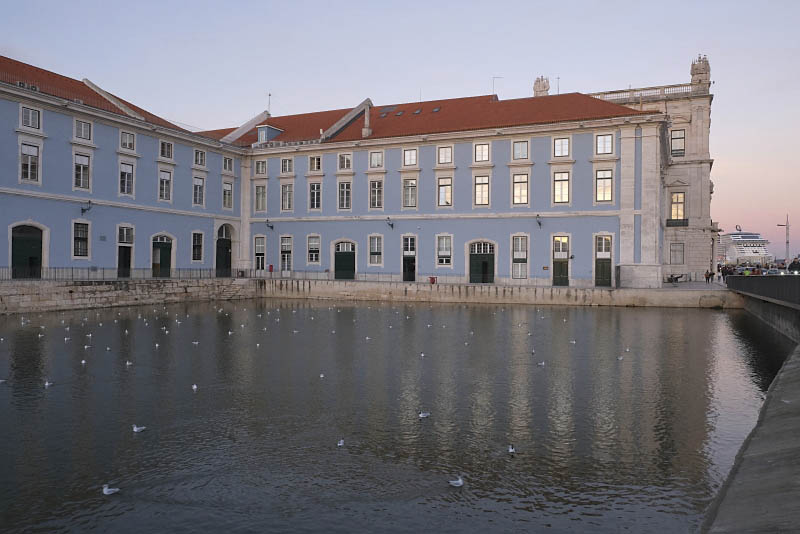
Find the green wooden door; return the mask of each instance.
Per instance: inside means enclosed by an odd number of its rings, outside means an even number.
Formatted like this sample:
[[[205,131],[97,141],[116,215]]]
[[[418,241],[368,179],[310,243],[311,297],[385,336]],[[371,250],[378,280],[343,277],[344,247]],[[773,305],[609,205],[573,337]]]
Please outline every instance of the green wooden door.
[[[494,254],[470,254],[470,283],[493,283],[494,279]]]
[[[216,277],[231,277],[231,259],[232,255],[231,253],[232,249],[231,240],[224,238],[218,238],[216,244]]]
[[[156,278],[169,278],[171,273],[171,242],[153,242],[153,253],[152,276]]]
[[[416,269],[416,256],[403,256],[403,281],[415,281]]]
[[[595,272],[595,285],[601,287],[611,287],[611,260],[603,258],[596,259]]]
[[[12,257],[11,261],[13,278],[41,278],[42,253],[42,230],[32,226],[23,225],[12,228]]]
[[[568,260],[553,260],[553,286],[569,286]]]
[[[354,279],[355,271],[355,251],[347,251],[345,252],[335,252],[335,265],[334,269],[335,279]]]
[[[131,273],[131,253],[132,247],[128,246],[118,246],[118,270],[117,274],[118,278],[129,278]]]

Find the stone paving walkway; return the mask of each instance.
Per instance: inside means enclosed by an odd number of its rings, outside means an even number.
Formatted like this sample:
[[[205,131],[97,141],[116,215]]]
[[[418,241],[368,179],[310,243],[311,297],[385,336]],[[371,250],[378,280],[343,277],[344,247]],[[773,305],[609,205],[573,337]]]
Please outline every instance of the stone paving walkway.
[[[737,456],[733,467],[716,500],[709,509],[701,531],[709,533],[800,533],[800,346],[798,346],[785,362],[769,389],[756,426],[744,443]]]

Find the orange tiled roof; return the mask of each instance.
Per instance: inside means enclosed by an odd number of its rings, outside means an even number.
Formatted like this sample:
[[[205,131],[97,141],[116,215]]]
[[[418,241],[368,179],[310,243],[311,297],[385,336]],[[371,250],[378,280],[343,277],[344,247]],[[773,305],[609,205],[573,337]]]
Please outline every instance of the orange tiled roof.
[[[225,136],[234,131],[237,128],[224,128],[220,129],[195,132],[198,135],[211,138],[216,140],[220,140]]]
[[[4,56],[0,56],[0,82],[16,85],[21,82],[31,85],[35,85],[40,93],[74,101],[79,100],[87,106],[121,115],[128,116],[125,112],[81,81],[54,73]],[[122,104],[128,106],[136,112],[145,117],[146,121],[159,126],[185,131],[185,130],[116,96]]]

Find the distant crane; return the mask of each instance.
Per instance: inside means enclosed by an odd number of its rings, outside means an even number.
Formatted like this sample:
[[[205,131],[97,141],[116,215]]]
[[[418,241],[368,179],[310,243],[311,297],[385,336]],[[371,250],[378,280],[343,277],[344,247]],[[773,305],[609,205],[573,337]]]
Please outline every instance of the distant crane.
[[[788,217],[788,213],[786,216],[786,220],[785,224],[777,224],[778,227],[786,227],[785,246],[785,264],[788,268],[790,261],[790,226]]]

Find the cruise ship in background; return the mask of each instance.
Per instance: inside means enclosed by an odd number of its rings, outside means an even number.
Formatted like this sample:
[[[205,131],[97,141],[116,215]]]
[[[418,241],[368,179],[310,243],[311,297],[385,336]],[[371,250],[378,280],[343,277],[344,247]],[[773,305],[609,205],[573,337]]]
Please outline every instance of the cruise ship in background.
[[[769,241],[761,236],[759,233],[753,232],[742,231],[740,226],[736,225],[736,232],[719,235],[719,244],[717,258],[718,263],[725,264],[734,264],[738,265],[747,263],[752,264],[769,265],[775,262],[775,256],[769,252],[767,248]]]

